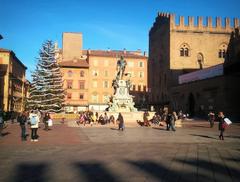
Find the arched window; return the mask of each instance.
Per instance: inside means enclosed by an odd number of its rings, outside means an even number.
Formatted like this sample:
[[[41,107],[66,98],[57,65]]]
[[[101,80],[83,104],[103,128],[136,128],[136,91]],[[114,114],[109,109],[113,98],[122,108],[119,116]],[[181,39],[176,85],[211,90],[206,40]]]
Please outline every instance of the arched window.
[[[198,53],[197,56],[197,64],[198,64],[200,69],[203,69],[203,65],[204,61],[203,54],[202,53]]]
[[[190,55],[190,50],[189,46],[185,43],[181,45],[180,48],[180,56],[183,57],[189,57]]]
[[[225,58],[226,54],[227,44],[226,43],[222,43],[219,47],[218,53],[218,57],[221,58]]]

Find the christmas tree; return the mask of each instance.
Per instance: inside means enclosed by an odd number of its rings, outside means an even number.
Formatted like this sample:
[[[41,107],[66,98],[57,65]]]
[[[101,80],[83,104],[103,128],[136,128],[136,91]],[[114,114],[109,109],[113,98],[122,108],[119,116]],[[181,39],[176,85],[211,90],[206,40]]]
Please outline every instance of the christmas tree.
[[[52,41],[47,41],[43,43],[42,48],[40,51],[38,61],[36,68],[36,69],[32,74],[32,82],[30,90],[30,92],[28,100],[28,105],[29,109],[39,109],[40,111],[47,112],[61,112],[63,108],[64,96],[63,84],[62,77],[59,66],[55,58],[55,50],[54,45]]]

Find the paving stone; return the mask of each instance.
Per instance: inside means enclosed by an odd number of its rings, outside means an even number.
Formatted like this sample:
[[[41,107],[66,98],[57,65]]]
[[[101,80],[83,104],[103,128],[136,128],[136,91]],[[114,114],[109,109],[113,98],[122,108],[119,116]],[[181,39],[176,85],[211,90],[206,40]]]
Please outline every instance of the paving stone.
[[[234,124],[226,130],[224,141],[219,141],[218,136],[219,132],[216,124],[213,128],[209,128],[208,122],[194,121],[184,122],[182,128],[177,128],[177,132],[166,131],[164,127],[140,127],[132,123],[128,125],[125,131],[117,131],[115,125],[97,126],[85,126],[69,127],[67,123],[54,125],[50,131],[44,131],[42,125],[38,132],[40,137],[38,142],[31,142],[29,140],[23,143],[20,139],[20,127],[16,124],[11,124],[5,129],[6,135],[0,139],[0,181],[82,181],[185,181],[239,181],[240,167],[240,124]]]

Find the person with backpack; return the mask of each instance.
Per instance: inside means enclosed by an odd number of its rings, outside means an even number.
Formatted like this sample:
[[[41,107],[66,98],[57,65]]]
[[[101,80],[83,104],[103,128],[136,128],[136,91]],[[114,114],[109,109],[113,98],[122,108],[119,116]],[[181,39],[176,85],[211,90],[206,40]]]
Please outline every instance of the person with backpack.
[[[31,131],[31,141],[37,142],[38,140],[37,130],[38,130],[40,120],[39,119],[38,112],[36,111],[31,111],[30,115],[29,116]]]
[[[17,123],[18,121],[21,128],[21,137],[22,141],[26,141],[27,140],[26,137],[26,125],[25,125],[27,121],[26,111],[25,113],[23,110],[22,114],[21,112],[17,118]]]

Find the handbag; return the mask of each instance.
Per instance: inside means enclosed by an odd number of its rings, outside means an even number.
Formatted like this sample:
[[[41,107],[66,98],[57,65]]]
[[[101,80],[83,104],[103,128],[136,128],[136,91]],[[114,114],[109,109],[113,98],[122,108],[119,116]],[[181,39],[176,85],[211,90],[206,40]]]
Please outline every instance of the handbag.
[[[225,122],[222,123],[222,127],[224,130],[227,126],[227,123]]]
[[[52,126],[53,124],[52,119],[49,119],[48,122],[47,120],[48,126]]]

